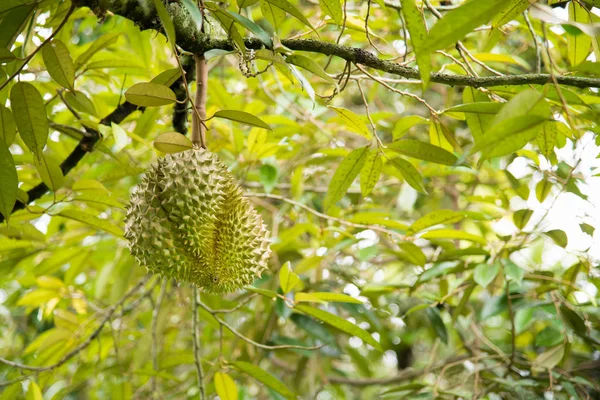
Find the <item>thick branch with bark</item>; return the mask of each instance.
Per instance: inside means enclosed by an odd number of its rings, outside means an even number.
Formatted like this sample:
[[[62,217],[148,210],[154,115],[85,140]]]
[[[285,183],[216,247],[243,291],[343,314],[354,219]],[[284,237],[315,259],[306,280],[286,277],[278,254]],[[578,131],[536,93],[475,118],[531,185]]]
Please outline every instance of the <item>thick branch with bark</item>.
[[[309,52],[338,57],[350,62],[409,79],[420,79],[420,75],[417,69],[404,66],[391,61],[382,60],[372,53],[360,48],[346,46],[314,39],[282,39],[280,43],[292,50]],[[108,11],[134,21],[142,30],[149,29],[161,30],[160,24],[151,0],[75,0],[77,6],[88,6],[98,14],[102,15]],[[220,39],[212,38],[208,35],[197,31],[191,17],[176,3],[170,3],[169,8],[174,24],[177,36],[177,44],[186,51],[197,54],[201,54],[213,49],[234,50],[234,45],[227,39]],[[528,74],[478,77],[441,73],[431,73],[431,82],[454,86],[487,87],[508,85],[515,86],[552,83],[552,78],[550,74]],[[592,78],[566,75],[556,77],[557,82],[562,85],[583,88],[600,87],[600,78]],[[260,40],[253,38],[248,38],[244,40],[248,49],[259,49],[264,47]]]

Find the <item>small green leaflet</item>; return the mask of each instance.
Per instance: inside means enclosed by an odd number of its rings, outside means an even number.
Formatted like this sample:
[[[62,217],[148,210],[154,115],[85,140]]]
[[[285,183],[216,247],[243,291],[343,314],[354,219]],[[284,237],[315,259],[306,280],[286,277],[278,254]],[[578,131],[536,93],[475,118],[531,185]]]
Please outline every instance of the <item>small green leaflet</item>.
[[[542,179],[536,186],[536,197],[541,204],[547,197],[550,193],[552,189],[553,186],[551,182],[546,179]]]
[[[431,52],[451,46],[478,27],[488,22],[497,14],[507,7],[506,0],[472,0],[465,3],[459,7],[446,13],[429,31],[429,35],[423,45],[424,48]]]
[[[58,162],[52,157],[42,154],[42,157],[34,157],[34,163],[37,169],[40,174],[42,180],[50,190],[55,191],[61,188],[64,182],[64,177],[62,171]]]
[[[286,0],[264,0],[271,4],[276,7],[277,7],[291,15],[302,22],[316,32],[314,28],[311,24],[301,12],[294,6]]]
[[[483,135],[485,130],[490,126],[493,116],[488,114],[465,112],[465,117],[475,143],[477,143]],[[463,90],[463,106],[468,107],[470,102],[480,104],[487,101],[490,104],[498,104],[501,108],[502,104],[489,102],[489,97],[473,88],[468,87]],[[489,106],[484,106],[481,108],[488,107]]]
[[[214,381],[216,392],[220,399],[225,400],[238,400],[238,389],[236,385],[234,380],[227,374],[223,372],[217,371],[214,376]]]
[[[295,54],[286,57],[285,62],[289,63],[305,69],[322,78],[333,85],[337,85],[334,79],[330,77],[324,69],[317,63],[312,59],[308,57]]]
[[[494,280],[498,273],[500,269],[500,265],[497,263],[491,264],[493,265],[483,263],[478,265],[477,265],[474,271],[473,279],[476,283],[485,288]]]
[[[72,107],[78,111],[92,115],[97,117],[97,113],[94,104],[91,99],[86,96],[83,92],[77,91],[68,91],[64,96],[66,102]]]
[[[181,70],[178,68],[172,68],[162,72],[151,80],[151,83],[155,83],[169,87],[181,77]]]
[[[272,26],[276,33],[280,31],[280,27],[286,20],[286,12],[279,8],[271,4],[265,0],[260,0],[260,8],[263,15]]]
[[[26,396],[26,400],[43,400],[43,397],[42,392],[39,386],[35,381],[31,380],[30,379],[29,384],[29,385]]]
[[[487,245],[487,240],[483,237],[471,234],[463,231],[451,229],[438,229],[429,231],[420,236],[421,238],[430,239],[447,239],[464,240],[474,242],[483,245]]]
[[[577,65],[582,62],[585,61],[590,52],[592,43],[592,38],[586,34],[572,34],[566,33],[567,45],[567,52],[569,61],[572,66]],[[589,24],[592,22],[588,13],[590,12],[576,2],[570,2],[568,6],[569,21],[574,23]]]
[[[398,244],[403,253],[402,254],[412,263],[420,266],[424,266],[427,261],[427,258],[423,252],[418,246],[411,242],[403,242]]]
[[[399,157],[389,160],[389,162],[393,166],[399,171],[406,182],[414,189],[419,192],[423,193],[427,193],[423,184],[423,179],[421,175],[415,167],[409,162]]]
[[[366,331],[343,318],[323,310],[305,305],[299,304],[293,308],[299,311],[303,312],[328,324],[344,332],[361,339],[375,348],[380,351],[382,351],[380,344]]]
[[[408,233],[410,234],[414,233],[419,232],[429,227],[441,224],[453,224],[460,221],[465,218],[464,214],[456,211],[450,210],[436,210],[425,215],[414,222],[410,227]]]
[[[513,215],[513,222],[517,228],[522,230],[527,224],[529,220],[533,214],[533,211],[528,209],[523,209],[516,211]]]
[[[5,218],[7,223],[17,200],[18,184],[18,177],[15,165],[11,154],[5,142],[0,137],[0,212]]]
[[[269,130],[273,129],[267,124],[259,118],[249,113],[241,111],[235,110],[221,110],[216,112],[213,116],[213,118],[219,118],[226,119],[237,122]]]
[[[19,112],[13,114],[13,116],[21,137],[29,150],[38,157],[40,157],[47,141],[49,125],[43,98],[37,89],[31,84],[27,82],[17,82],[12,88],[10,94],[11,106],[13,110],[18,110]]]
[[[336,170],[329,186],[324,202],[324,208],[326,210],[332,206],[343,197],[350,186],[363,167],[368,157],[369,151],[369,147],[365,146],[354,150],[347,155]]]
[[[193,144],[190,139],[183,135],[178,132],[168,132],[160,135],[154,142],[154,147],[158,150],[165,153],[175,153],[185,151],[193,148]]]
[[[505,24],[509,22],[523,13],[532,3],[528,0],[509,0],[510,5],[504,9],[499,13],[496,16],[492,21],[492,27],[496,28]]]
[[[347,127],[351,130],[370,140],[372,139],[372,132],[368,128],[364,121],[357,115],[353,112],[344,108],[339,107],[327,106],[336,112],[342,119]]]
[[[42,47],[42,57],[48,72],[53,79],[62,86],[68,89],[73,90],[75,71],[74,64],[67,47],[64,43],[57,39],[53,39],[51,42]]]
[[[319,0],[320,7],[324,14],[330,15],[337,25],[341,25],[343,21],[343,13],[342,4],[340,0]]]
[[[414,0],[401,0],[402,9],[402,13],[406,22],[406,26],[410,35],[412,46],[416,56],[416,59],[423,85],[423,89],[427,87],[429,82],[431,70],[431,52],[425,46],[428,36],[427,29],[424,22],[423,17]]]
[[[93,228],[99,229],[112,234],[118,237],[123,236],[123,231],[117,226],[111,222],[107,220],[101,219],[85,212],[74,209],[65,209],[60,212],[57,215],[80,222],[89,226]]]
[[[176,95],[169,87],[151,82],[144,83],[138,83],[129,88],[125,93],[125,96],[128,101],[138,106],[151,107],[161,106],[173,103],[176,101]]]
[[[392,150],[410,157],[445,165],[452,166],[457,162],[458,158],[453,154],[439,147],[421,141],[408,139],[391,142],[387,145],[388,149]]]
[[[109,46],[117,40],[120,34],[121,33],[109,33],[104,35],[93,41],[89,48],[83,53],[76,58],[75,63],[75,69],[78,70],[84,65],[98,52]]]
[[[378,150],[375,150],[370,153],[364,165],[361,170],[360,175],[360,184],[362,193],[365,197],[369,195],[377,182],[379,180],[383,162]]]
[[[325,302],[340,302],[347,303],[364,304],[360,300],[345,294],[338,293],[324,292],[311,292],[309,293],[303,293],[305,294],[309,295],[313,298]],[[298,302],[298,296],[302,294],[302,293],[296,293],[296,299]]]
[[[254,34],[267,48],[272,49],[273,47],[273,43],[272,39],[266,31],[258,25],[252,21],[245,17],[235,12],[231,11],[227,11],[231,18]]]
[[[544,123],[542,127],[538,132],[536,139],[536,142],[539,148],[541,153],[549,160],[552,154],[553,154],[558,132],[557,122],[553,121],[549,121]]]
[[[237,361],[239,362],[232,362],[231,365],[240,371],[248,375],[274,390],[286,398],[287,399],[294,400],[298,397],[279,380],[259,367],[247,362]]]
[[[196,28],[199,32],[201,28],[202,28],[203,18],[198,5],[195,1],[191,0],[182,0],[183,5],[190,15],[195,23],[196,24]]]
[[[279,276],[280,286],[284,294],[291,292],[296,285],[300,283],[300,279],[298,275],[292,271],[291,266],[288,260],[281,268],[279,272]]]
[[[545,232],[544,233],[544,234],[551,238],[558,246],[565,248],[568,244],[568,238],[565,232],[561,230],[557,229],[553,230],[552,230]]]
[[[441,317],[440,312],[437,308],[433,307],[429,307],[426,309],[426,313],[431,324],[433,328],[437,335],[443,343],[448,344],[448,334],[447,329]]]
[[[154,5],[156,9],[157,13],[165,31],[167,38],[173,47],[176,42],[175,30],[173,22],[162,0],[153,0]]]
[[[565,349],[563,343],[561,345],[551,348],[542,353],[538,355],[533,364],[545,370],[549,370],[555,367],[563,358]]]

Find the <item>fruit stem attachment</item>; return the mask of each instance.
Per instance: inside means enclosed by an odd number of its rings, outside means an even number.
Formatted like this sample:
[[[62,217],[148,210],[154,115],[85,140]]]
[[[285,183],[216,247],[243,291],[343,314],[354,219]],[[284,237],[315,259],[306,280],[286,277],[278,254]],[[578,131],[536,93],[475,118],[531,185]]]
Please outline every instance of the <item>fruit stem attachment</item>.
[[[194,105],[196,109],[193,114],[192,123],[192,141],[195,147],[200,147],[206,149],[206,127],[205,123],[206,117],[207,90],[208,86],[208,68],[204,54],[194,55],[196,67],[196,91]]]

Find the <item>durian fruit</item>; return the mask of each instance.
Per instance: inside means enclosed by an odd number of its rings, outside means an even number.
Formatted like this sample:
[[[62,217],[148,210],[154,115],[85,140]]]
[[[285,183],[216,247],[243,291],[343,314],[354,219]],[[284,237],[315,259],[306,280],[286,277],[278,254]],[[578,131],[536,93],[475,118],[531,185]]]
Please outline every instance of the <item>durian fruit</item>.
[[[151,272],[173,279],[194,284],[211,293],[224,293],[233,291],[251,283],[265,271],[270,254],[268,232],[261,217],[243,195],[232,175],[213,153],[203,149],[197,149],[168,155],[152,165],[132,193],[126,217],[125,237],[129,240],[130,253]]]

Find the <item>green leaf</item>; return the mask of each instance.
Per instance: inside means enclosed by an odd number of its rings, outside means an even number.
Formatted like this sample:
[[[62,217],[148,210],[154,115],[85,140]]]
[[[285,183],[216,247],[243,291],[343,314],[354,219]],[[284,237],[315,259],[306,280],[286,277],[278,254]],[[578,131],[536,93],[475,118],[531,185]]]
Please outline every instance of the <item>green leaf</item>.
[[[337,25],[341,26],[343,19],[343,12],[342,5],[340,0],[319,0],[320,7],[323,13],[327,15],[331,16]]]
[[[560,362],[564,355],[564,345],[561,345],[551,348],[537,356],[534,362],[534,365],[546,369],[552,369]]]
[[[0,212],[5,218],[8,221],[17,199],[18,187],[18,177],[15,165],[11,154],[7,146],[1,138],[0,141]]]
[[[593,237],[595,231],[595,227],[589,224],[585,223],[580,223],[582,224],[579,224],[581,231]]]
[[[267,48],[272,49],[273,47],[273,43],[272,39],[266,31],[258,25],[252,21],[245,17],[235,12],[231,11],[226,11],[234,20],[254,34]]]
[[[535,336],[535,345],[539,347],[550,347],[555,346],[561,342],[562,342],[564,338],[562,332],[558,329],[551,325],[546,327]]]
[[[553,152],[556,144],[556,140],[558,132],[557,122],[553,121],[549,121],[544,123],[541,130],[539,130],[536,138],[536,142],[542,154],[548,159],[550,159]]]
[[[128,143],[129,139],[126,131],[119,125],[111,121],[111,128],[113,136],[115,140],[115,145],[113,151],[116,153],[123,149]]]
[[[369,154],[369,147],[365,146],[354,150],[348,154],[337,168],[331,181],[326,195],[324,201],[323,205],[326,210],[332,206],[343,197],[350,186],[363,167]]]
[[[337,302],[348,303],[363,304],[363,302],[355,298],[345,294],[328,292],[311,292],[310,294],[316,298],[323,301],[328,302]]]
[[[219,371],[214,374],[214,381],[216,392],[220,399],[225,400],[238,400],[238,389],[235,382],[228,374]]]
[[[82,179],[73,183],[72,188],[73,191],[85,192],[89,191],[104,192],[109,192],[104,185],[98,181],[93,179]]]
[[[590,53],[592,42],[592,38],[585,34],[566,34],[567,42],[567,49],[568,59],[571,65],[574,66],[584,61]],[[591,23],[589,15],[589,11],[576,2],[570,2],[568,6],[569,21],[576,23],[580,23],[587,24]]]
[[[151,107],[161,106],[174,103],[176,100],[176,95],[169,87],[154,83],[149,82],[145,83],[138,83],[129,88],[125,93],[125,96],[128,101],[138,106]]]
[[[490,114],[484,113],[468,112],[464,110],[467,124],[476,144],[483,137],[485,130],[487,130],[490,125],[494,117]],[[502,104],[489,102],[488,96],[473,88],[464,88],[463,95],[463,102],[464,102],[463,106],[467,107],[471,105],[467,103],[474,103],[478,104],[477,109],[481,110],[486,109],[490,106],[481,106],[482,103],[487,102],[486,104],[495,104],[495,107],[502,106]],[[496,113],[499,111],[497,108]]]
[[[288,260],[281,268],[279,272],[279,276],[280,286],[284,294],[291,292],[296,285],[300,283],[300,279],[298,275],[291,270],[291,265]]]
[[[516,334],[518,335],[522,333],[530,326],[533,321],[534,308],[528,307],[529,308],[524,308],[517,311],[514,318],[515,330]]]
[[[331,106],[327,107],[333,110],[343,119],[344,125],[354,132],[359,134],[369,140],[373,139],[372,138],[372,132],[368,128],[364,121],[357,115],[353,112],[344,108]]]
[[[505,24],[509,22],[522,14],[531,4],[529,0],[509,0],[509,5],[496,15],[492,22],[492,27],[496,28]]]
[[[274,299],[277,298],[277,293],[274,291],[266,289],[258,288],[251,286],[247,286],[246,289],[252,292],[260,294],[268,298]]]
[[[379,181],[382,165],[382,160],[379,154],[379,150],[371,151],[366,161],[360,172],[360,183],[362,194],[365,197],[369,195],[377,182]]]
[[[425,215],[414,222],[409,228],[408,234],[411,234],[419,232],[429,227],[442,224],[453,224],[460,221],[465,218],[464,214],[462,213],[451,210],[436,210]]]
[[[429,35],[422,46],[430,52],[448,47],[463,39],[467,34],[471,32],[476,28],[488,22],[497,14],[507,7],[506,0],[471,0],[457,8],[448,12],[430,29]]]
[[[273,376],[262,369],[247,362],[237,361],[239,362],[232,362],[231,365],[240,371],[263,383],[263,384],[277,392],[286,398],[292,400],[298,397],[279,380]]]
[[[561,303],[560,308],[560,313],[562,318],[573,331],[579,335],[585,335],[587,332],[586,324],[582,317],[575,311],[566,305]]]
[[[408,132],[408,130],[414,126],[421,124],[429,124],[429,119],[416,115],[410,115],[412,116],[407,116],[400,119],[395,125],[392,133],[394,141],[399,139]]]
[[[444,165],[452,166],[458,161],[457,157],[453,154],[439,147],[421,141],[409,139],[405,139],[392,142],[387,145],[387,148],[407,156]]]
[[[431,51],[425,47],[428,37],[427,30],[421,12],[415,3],[415,0],[401,0],[402,12],[410,37],[413,49],[415,53],[418,67],[423,84],[423,88],[427,87],[429,82],[431,70]]]
[[[513,215],[513,222],[518,229],[522,230],[526,226],[530,219],[533,214],[533,211],[528,209],[523,209],[516,211]]]
[[[220,110],[215,113],[212,117],[226,119],[237,122],[269,130],[273,129],[267,124],[259,118],[249,113],[241,111],[235,110]]]
[[[286,0],[264,0],[266,1],[276,7],[277,7],[291,15],[303,23],[314,31],[314,28],[301,11],[300,11],[294,6]]]
[[[64,96],[66,102],[72,107],[78,111],[92,115],[97,117],[97,112],[93,102],[83,93],[79,91],[68,91]]]
[[[275,33],[280,31],[280,27],[287,19],[286,12],[279,8],[271,4],[265,0],[260,0],[260,8],[263,15],[273,27]]]
[[[17,130],[13,115],[10,109],[0,104],[0,139],[4,140],[5,146],[9,146],[13,143],[16,136],[16,132]]]
[[[198,5],[195,1],[191,0],[182,0],[183,5],[190,15],[193,21],[195,22],[197,31],[201,30],[203,22],[203,17],[201,13]]]
[[[542,179],[536,186],[536,196],[539,202],[542,203],[547,197],[550,193],[552,189],[553,186],[551,182],[545,179]]]
[[[561,230],[557,229],[555,230],[551,230],[543,233],[552,239],[558,246],[565,248],[568,244],[568,238],[565,232]]]
[[[394,167],[398,170],[406,182],[414,189],[419,192],[423,193],[427,193],[423,183],[423,179],[421,175],[417,169],[409,162],[399,157],[388,160],[388,162]]]
[[[344,332],[361,339],[365,342],[371,345],[378,350],[382,351],[380,344],[366,331],[343,318],[323,310],[311,307],[306,305],[298,304],[293,308],[307,314],[324,322]]]
[[[452,229],[438,229],[429,231],[421,235],[421,238],[430,239],[449,239],[464,240],[474,242],[483,245],[487,245],[487,240],[483,237],[467,233],[466,232]]]
[[[154,5],[156,9],[157,13],[165,31],[167,38],[173,47],[176,43],[176,37],[174,25],[168,12],[162,0],[153,0]]]
[[[154,147],[158,150],[165,153],[175,153],[184,151],[189,150],[193,148],[193,144],[190,139],[183,135],[178,132],[168,132],[160,135],[154,142]]]
[[[324,69],[317,63],[311,58],[295,54],[293,54],[286,57],[285,62],[289,63],[305,69],[322,78],[326,81],[334,85],[337,85],[334,79],[330,77]]]
[[[479,142],[472,148],[471,152],[481,151],[485,158],[497,157],[507,155],[523,148],[529,142],[538,136],[538,130],[534,129],[547,121],[547,118],[535,115],[525,115],[509,118],[495,125],[489,130],[484,135]]]
[[[72,90],[74,89],[74,85],[75,69],[74,64],[67,47],[64,43],[57,39],[54,39],[42,47],[42,58],[49,74],[57,83],[66,88]]]
[[[62,187],[64,182],[64,177],[61,169],[59,164],[55,158],[42,154],[42,157],[34,157],[34,163],[37,169],[40,174],[42,180],[51,191],[56,191]]]
[[[448,344],[448,333],[445,325],[441,317],[440,313],[438,309],[434,307],[428,307],[426,310],[427,318],[428,316],[429,321],[437,335],[442,341],[443,343]]]
[[[30,379],[29,384],[29,385],[26,396],[26,400],[43,400],[43,397],[42,392],[40,388],[36,382]]]
[[[27,82],[17,82],[12,88],[10,94],[11,108],[19,111],[13,114],[18,130],[23,141],[30,151],[38,157],[40,157],[47,141],[49,125],[43,98],[37,89],[31,84]]]
[[[400,249],[403,251],[403,255],[412,263],[420,266],[424,266],[427,261],[427,259],[420,247],[411,242],[403,242],[399,244]]]
[[[261,166],[259,173],[259,180],[263,185],[267,193],[271,193],[277,182],[278,178],[278,171],[276,167],[269,164],[265,164]]]
[[[90,60],[95,54],[111,45],[112,44],[117,41],[117,40],[121,33],[108,33],[94,40],[90,46],[85,52],[78,56],[75,62],[75,69],[78,70]]]
[[[153,78],[150,82],[153,83],[163,85],[169,87],[174,83],[181,77],[181,68],[173,68],[164,71],[159,74]]]
[[[505,276],[520,284],[522,282],[525,272],[523,269],[510,260],[503,260],[504,268],[504,272]]]
[[[119,237],[123,236],[123,231],[119,227],[115,225],[111,222],[107,220],[101,219],[85,212],[74,209],[65,209],[60,212],[57,215],[80,222],[94,228],[105,231]]]
[[[483,263],[476,266],[474,272],[473,279],[476,283],[485,288],[495,279],[500,269],[500,265],[497,263],[491,264],[493,265]]]

